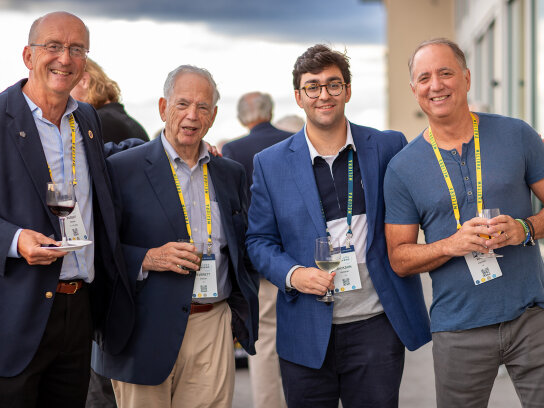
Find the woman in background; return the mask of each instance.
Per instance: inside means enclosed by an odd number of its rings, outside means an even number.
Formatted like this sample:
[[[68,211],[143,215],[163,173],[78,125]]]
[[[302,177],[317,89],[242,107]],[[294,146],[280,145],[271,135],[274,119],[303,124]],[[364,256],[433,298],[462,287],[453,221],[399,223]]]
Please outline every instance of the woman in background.
[[[149,137],[143,127],[135,120],[127,114],[123,106],[120,102],[120,89],[117,83],[109,78],[98,64],[92,60],[88,58],[86,65],[85,72],[82,78],[72,91],[71,95],[74,99],[91,104],[96,109],[102,124],[103,143],[111,142],[118,143],[129,138],[137,138],[145,141],[149,141]]]

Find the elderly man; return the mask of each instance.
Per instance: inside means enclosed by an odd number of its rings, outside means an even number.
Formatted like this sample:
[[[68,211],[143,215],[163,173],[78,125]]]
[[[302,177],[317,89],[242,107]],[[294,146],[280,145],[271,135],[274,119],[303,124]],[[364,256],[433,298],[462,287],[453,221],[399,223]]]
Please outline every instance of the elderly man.
[[[247,257],[244,244],[247,221],[247,206],[245,173],[241,165],[228,159],[211,156],[202,140],[216,118],[219,95],[214,80],[207,70],[183,64],[169,74],[164,85],[164,96],[159,101],[159,110],[166,127],[160,137],[142,146],[114,156],[108,162],[113,184],[114,196],[120,210],[118,219],[122,246],[129,273],[137,279],[137,324],[126,348],[116,357],[95,348],[92,367],[100,374],[112,379],[117,402],[120,408],[151,407],[231,407],[234,386],[233,334],[249,353],[253,355],[258,323],[258,277]],[[205,243],[200,270],[194,244]]]
[[[351,97],[351,75],[347,56],[320,43],[308,49],[297,59],[293,72],[294,97],[297,103],[306,113],[306,126],[298,133],[256,155],[247,243],[250,256],[257,270],[278,287],[277,312],[277,346],[285,395],[289,407],[338,407],[339,398],[345,408],[365,406],[397,407],[399,388],[403,370],[405,346],[413,350],[429,341],[428,319],[419,278],[400,279],[391,269],[387,257],[383,224],[384,211],[382,181],[387,163],[407,142],[400,132],[378,130],[353,124],[346,119],[344,110]],[[337,276],[316,268],[314,253],[316,238],[328,236],[341,243],[343,255]],[[319,301],[326,291],[336,289],[332,305]]]
[[[538,245],[533,240],[544,237],[544,211],[532,215],[531,190],[542,201],[544,197],[544,146],[536,132],[523,121],[497,115],[470,112],[467,99],[471,78],[463,53],[456,44],[446,39],[436,39],[419,44],[409,63],[412,91],[429,121],[429,127],[390,162],[385,179],[386,234],[392,268],[401,276],[411,277],[428,270],[433,281],[433,303],[431,307],[431,324],[438,407],[486,407],[499,365],[505,363],[523,406],[542,406],[544,399],[544,269]],[[501,215],[485,220],[483,209],[500,209]],[[425,232],[426,244],[417,244],[419,224]],[[490,253],[496,250],[498,258]]]
[[[276,305],[277,289],[272,283],[261,277],[259,291],[259,340],[256,344],[256,354],[249,357],[249,365],[253,399],[255,408],[264,408],[271,407],[280,408],[285,405],[281,384],[281,380],[278,357],[276,350]],[[223,155],[240,163],[244,166],[248,185],[248,196],[250,197],[249,188],[252,184],[253,164],[253,156],[264,149],[289,137],[291,133],[277,129],[270,123],[272,119],[273,102],[269,94],[258,92],[252,92],[243,95],[238,102],[238,118],[241,124],[249,129],[249,134],[226,144],[222,150]]]
[[[89,31],[80,19],[68,13],[56,12],[44,16],[35,21],[30,29],[28,45],[24,48],[23,59],[30,76],[0,94],[0,235],[0,407],[84,407],[87,392],[93,323],[101,331],[97,339],[110,353],[115,353],[124,347],[133,327],[134,311],[128,279],[125,275],[115,225],[109,180],[106,173],[100,127],[96,113],[89,105],[76,103],[69,94],[83,74],[89,45]],[[77,202],[68,232],[69,238],[86,237],[90,244],[76,251],[46,248],[56,244],[61,237],[60,221],[48,209],[46,201],[46,184],[51,181],[73,183]]]

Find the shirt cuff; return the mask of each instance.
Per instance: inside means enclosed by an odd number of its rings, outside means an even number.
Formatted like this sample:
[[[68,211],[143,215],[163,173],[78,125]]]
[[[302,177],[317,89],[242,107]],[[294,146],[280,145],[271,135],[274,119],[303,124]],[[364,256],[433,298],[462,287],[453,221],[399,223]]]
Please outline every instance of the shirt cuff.
[[[149,271],[143,271],[142,267],[141,267],[138,274],[137,279],[137,281],[144,281],[142,280],[147,279]]]
[[[20,258],[21,256],[18,252],[17,248],[18,244],[18,240],[19,236],[23,229],[21,228],[16,231],[16,232],[14,236],[10,247],[7,256],[9,257],[16,258]]]
[[[304,267],[300,265],[294,265],[289,271],[286,277],[286,289],[294,289],[294,288],[291,284],[291,277],[294,271],[299,268],[300,268]]]

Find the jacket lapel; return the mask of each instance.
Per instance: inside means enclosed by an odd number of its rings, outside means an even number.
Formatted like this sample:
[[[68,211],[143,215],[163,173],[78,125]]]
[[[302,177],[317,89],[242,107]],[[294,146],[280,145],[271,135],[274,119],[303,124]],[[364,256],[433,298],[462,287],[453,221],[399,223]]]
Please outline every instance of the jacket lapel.
[[[314,174],[309,151],[303,130],[294,135],[289,147],[291,151],[287,158],[289,166],[292,170],[294,182],[298,189],[302,200],[306,207],[319,236],[324,236],[326,232],[326,225],[323,217],[320,198],[318,192]]]
[[[351,128],[357,154],[358,161],[364,188],[366,209],[368,227],[367,238],[367,250],[371,245],[374,237],[375,225],[375,221],[377,216],[378,196],[379,192],[378,179],[379,165],[377,148],[372,139],[371,134],[366,133],[353,126]]]
[[[11,116],[10,133],[4,136],[12,138],[27,169],[34,186],[37,194],[52,225],[58,236],[60,237],[60,226],[57,218],[49,210],[46,203],[46,184],[51,180],[45,155],[34,119],[26,101],[22,93],[22,87],[26,81],[20,81],[21,88],[15,86],[8,95],[8,99],[6,111],[9,116]]]
[[[176,239],[189,239],[184,219],[183,211],[173,178],[167,155],[163,147],[160,136],[157,138],[150,142],[151,147],[146,158],[146,165],[145,172],[149,180],[151,187],[154,191],[158,201],[159,201],[169,222],[172,227],[172,231]]]

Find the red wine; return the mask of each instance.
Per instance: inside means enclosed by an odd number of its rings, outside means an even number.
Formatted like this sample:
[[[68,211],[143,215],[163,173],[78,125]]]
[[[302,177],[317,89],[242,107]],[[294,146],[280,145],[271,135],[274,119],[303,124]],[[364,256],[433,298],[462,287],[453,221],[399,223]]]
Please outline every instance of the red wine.
[[[75,204],[70,206],[66,205],[48,205],[49,208],[52,213],[56,216],[61,217],[65,217],[69,215],[73,210],[75,206]]]

